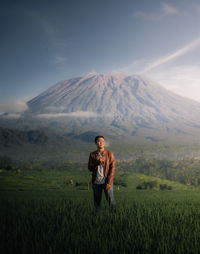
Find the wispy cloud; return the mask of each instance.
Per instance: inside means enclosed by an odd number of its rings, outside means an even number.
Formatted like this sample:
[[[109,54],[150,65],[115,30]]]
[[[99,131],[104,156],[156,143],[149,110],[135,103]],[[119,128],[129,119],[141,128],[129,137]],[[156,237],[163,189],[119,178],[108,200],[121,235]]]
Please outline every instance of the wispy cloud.
[[[108,117],[108,118],[113,116],[112,115],[111,113],[103,114],[99,114],[95,112],[89,111],[75,111],[77,112],[63,113],[55,113],[39,114],[35,116],[38,118],[43,118],[47,119],[52,118],[67,117],[80,118],[91,118]]]
[[[52,53],[51,62],[59,67],[62,67],[67,68],[66,64],[68,59],[68,57],[66,57],[68,42],[70,39],[63,38],[63,31],[51,20],[51,16],[46,15],[45,17],[44,14],[37,10],[38,11],[26,9],[25,8],[24,12],[28,17],[32,19],[32,22],[39,26],[43,33],[46,38],[47,43],[52,47]]]
[[[195,100],[200,102],[200,75],[199,68],[200,70],[200,65],[191,64],[183,65],[178,65],[173,63],[167,65],[167,69],[165,64],[174,60],[179,57],[184,55],[200,46],[200,37],[191,42],[175,51],[157,59],[151,61],[147,59],[142,59],[137,61],[133,61],[131,64],[120,69],[118,71],[128,75],[137,74],[141,74],[147,76],[151,79],[163,85],[168,89],[178,94]]]
[[[154,20],[156,21],[161,19],[167,16],[170,16],[179,14],[179,10],[173,6],[166,3],[161,3],[160,9],[159,12],[151,12],[137,11],[133,12],[133,17],[138,18],[149,20]]]
[[[194,16],[194,14],[198,14],[199,16],[200,12],[200,3],[194,3],[190,5],[190,14],[191,12]]]
[[[200,102],[200,75],[199,68],[200,70],[200,65],[180,65],[178,66],[172,66],[167,68],[163,68],[160,70],[156,70],[149,73],[148,76],[150,78],[164,86],[166,88],[182,96],[190,98],[199,102]]]
[[[58,56],[55,56],[54,63],[58,64],[62,64],[67,62],[68,58],[66,57],[60,56],[56,55]]]
[[[148,73],[148,74],[155,68],[162,66],[162,65],[171,61],[191,51],[200,46],[200,37],[199,37],[196,39],[184,46],[175,51],[156,59],[151,60],[149,59],[144,59],[136,60],[131,63],[128,65],[113,71],[111,72],[118,72],[126,74],[143,74]]]
[[[97,113],[88,111],[75,111],[77,112],[63,113],[56,113],[50,114],[52,113],[46,114],[38,114],[37,117],[40,118],[50,118],[67,117],[71,117],[86,118],[95,117],[99,117],[99,115]]]
[[[161,9],[164,14],[167,15],[175,15],[179,13],[179,10],[171,5],[170,5],[166,3],[162,3],[161,5]]]
[[[6,113],[8,114],[4,114],[0,115],[0,117],[8,119],[19,119],[21,116],[21,114],[17,113]]]
[[[89,71],[87,75],[95,75],[99,73],[94,69],[93,68],[90,72]]]
[[[86,72],[82,72],[79,74],[81,77],[93,75],[97,75],[99,73],[94,69],[89,70],[91,71]]]
[[[138,18],[149,20],[156,20],[160,19],[160,14],[158,17],[158,14],[154,13],[149,13],[141,11],[137,11],[133,13],[133,17]]]
[[[54,35],[56,32],[56,30],[55,26],[46,19],[45,18],[39,11],[35,11],[26,9],[25,11],[27,15],[35,21],[46,34],[50,35]]]
[[[21,113],[27,110],[28,108],[27,104],[23,101],[18,100],[16,101],[12,101],[14,102],[4,104],[0,104],[0,112],[9,113]]]
[[[111,73],[121,73],[126,75],[139,74],[141,73],[141,71],[145,65],[146,65],[148,61],[147,59],[142,59],[144,60],[140,59],[142,60],[136,60],[131,63],[128,65],[121,68],[112,70]]]
[[[167,55],[153,61],[148,64],[147,65],[141,72],[141,73],[145,73],[163,64],[173,60],[174,59],[183,55],[194,49],[199,46],[200,46],[200,37],[195,40],[191,42],[187,45],[179,49],[178,50]]]

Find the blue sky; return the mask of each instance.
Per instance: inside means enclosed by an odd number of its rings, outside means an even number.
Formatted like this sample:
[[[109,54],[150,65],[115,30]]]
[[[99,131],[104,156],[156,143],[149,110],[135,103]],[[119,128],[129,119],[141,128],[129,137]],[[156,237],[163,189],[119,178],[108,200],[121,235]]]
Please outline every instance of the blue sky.
[[[16,107],[23,108],[23,102],[27,101],[61,80],[84,75],[93,72],[103,73],[120,72],[127,74],[142,74],[159,83],[168,89],[187,97],[200,101],[200,13],[200,0],[173,0],[169,1],[147,0],[56,0],[15,1],[2,0],[0,11],[0,57],[0,111],[4,111],[8,108]]]

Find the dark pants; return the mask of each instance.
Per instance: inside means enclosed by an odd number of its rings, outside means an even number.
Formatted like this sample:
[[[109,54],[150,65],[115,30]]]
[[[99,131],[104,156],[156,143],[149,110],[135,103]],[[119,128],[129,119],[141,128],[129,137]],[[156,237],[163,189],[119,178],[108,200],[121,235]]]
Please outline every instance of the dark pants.
[[[94,206],[97,208],[101,207],[100,206],[102,195],[102,191],[104,190],[105,195],[107,202],[108,200],[109,206],[115,206],[115,203],[113,191],[113,184],[112,182],[111,187],[109,190],[106,190],[106,185],[104,184],[92,184],[93,191],[94,195]]]

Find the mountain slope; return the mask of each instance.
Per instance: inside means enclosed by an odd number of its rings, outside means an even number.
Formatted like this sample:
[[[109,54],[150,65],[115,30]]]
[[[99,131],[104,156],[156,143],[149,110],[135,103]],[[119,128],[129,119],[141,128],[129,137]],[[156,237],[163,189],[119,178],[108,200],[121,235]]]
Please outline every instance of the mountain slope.
[[[89,75],[84,77],[61,81],[38,96],[28,102],[29,109],[29,113],[33,114],[41,119],[54,119],[62,118],[62,122],[68,122],[68,126],[71,126],[70,131],[76,130],[76,126],[87,126],[86,131],[90,125],[94,129],[96,125],[109,127],[113,130],[117,128],[122,133],[127,133],[134,135],[141,129],[146,129],[150,130],[154,129],[162,129],[166,132],[175,131],[184,133],[188,132],[190,133],[200,128],[200,104],[189,99],[184,98],[173,93],[145,78],[136,75],[130,76],[126,76],[119,74],[111,74],[107,75]]]

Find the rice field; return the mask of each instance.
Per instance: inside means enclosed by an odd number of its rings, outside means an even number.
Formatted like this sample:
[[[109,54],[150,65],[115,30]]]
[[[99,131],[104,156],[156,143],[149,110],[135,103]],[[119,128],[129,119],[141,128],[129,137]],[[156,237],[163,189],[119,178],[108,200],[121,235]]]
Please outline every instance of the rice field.
[[[98,212],[94,210],[91,190],[83,189],[78,189],[74,186],[62,186],[62,180],[66,177],[65,173],[60,173],[61,178],[57,178],[53,175],[55,181],[53,184],[51,177],[45,174],[37,179],[37,173],[31,177],[23,176],[28,179],[24,183],[21,177],[21,183],[14,180],[15,176],[3,174],[7,181],[1,177],[0,198],[0,247],[1,253],[32,253],[36,254],[79,253],[199,253],[200,247],[200,191],[182,189],[161,191],[155,190],[137,190],[133,188],[120,188],[119,192],[116,185],[114,191],[117,205],[115,209],[109,208],[103,196],[102,205]]]

